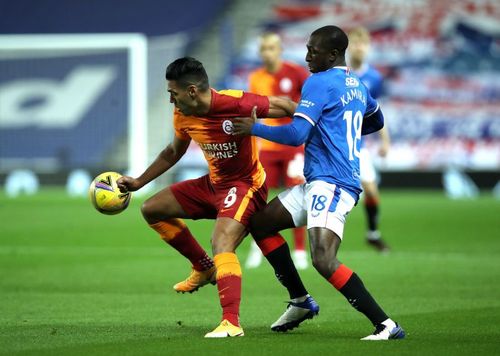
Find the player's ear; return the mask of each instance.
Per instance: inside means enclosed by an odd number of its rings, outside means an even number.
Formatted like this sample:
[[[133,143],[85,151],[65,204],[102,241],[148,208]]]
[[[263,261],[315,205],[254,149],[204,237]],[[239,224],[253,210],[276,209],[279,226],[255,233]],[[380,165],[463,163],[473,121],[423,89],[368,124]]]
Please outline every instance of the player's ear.
[[[337,49],[333,49],[330,53],[330,58],[329,58],[331,62],[335,62],[339,55],[339,50]]]
[[[197,96],[198,89],[196,85],[189,85],[187,88],[187,92],[189,96],[193,99]]]

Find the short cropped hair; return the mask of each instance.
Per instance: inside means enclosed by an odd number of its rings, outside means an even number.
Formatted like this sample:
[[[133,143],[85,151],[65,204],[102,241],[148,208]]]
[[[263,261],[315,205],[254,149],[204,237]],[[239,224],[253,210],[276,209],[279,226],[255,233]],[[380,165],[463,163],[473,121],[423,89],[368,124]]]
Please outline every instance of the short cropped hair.
[[[168,80],[173,80],[185,86],[192,85],[196,85],[200,90],[204,91],[210,89],[208,76],[201,62],[191,57],[183,57],[175,60],[167,66],[165,77]]]
[[[260,35],[260,40],[261,42],[267,40],[272,40],[276,41],[281,47],[281,38],[279,34],[275,32],[264,32],[264,33]]]
[[[322,27],[314,31],[311,35],[318,36],[322,39],[322,45],[328,50],[337,49],[341,55],[345,55],[345,52],[348,46],[348,38],[345,32],[340,28],[336,26],[331,25]]]

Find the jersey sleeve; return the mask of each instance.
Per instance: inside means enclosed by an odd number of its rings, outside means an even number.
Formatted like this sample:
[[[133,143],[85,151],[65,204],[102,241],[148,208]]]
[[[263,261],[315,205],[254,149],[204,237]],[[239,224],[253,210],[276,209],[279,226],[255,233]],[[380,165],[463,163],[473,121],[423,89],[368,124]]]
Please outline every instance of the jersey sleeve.
[[[365,113],[364,117],[369,116],[378,111],[379,109],[379,105],[377,101],[373,98],[367,88],[367,104]]]
[[[294,146],[300,146],[305,142],[312,128],[312,126],[304,120],[300,119],[294,119],[291,124],[276,126],[269,126],[258,123],[254,124],[251,131],[252,135],[260,137],[270,141],[276,142],[282,144]]]
[[[308,78],[304,84],[301,95],[301,99],[297,107],[294,115],[302,118],[308,121],[314,127],[320,118],[324,108],[327,104],[329,100],[329,89],[325,83],[317,76],[313,75]]]
[[[250,117],[253,106],[257,106],[257,115],[260,117],[267,117],[269,110],[269,106],[270,106],[268,97],[241,91],[239,90],[224,90],[224,91],[217,92],[213,98],[210,110],[207,116],[214,117],[222,117],[226,118],[241,117]]]
[[[190,140],[190,136],[187,134],[183,128],[182,121],[183,115],[176,110],[174,110],[174,116],[173,120],[175,133],[176,137],[180,139],[185,141]]]
[[[253,107],[256,106],[257,108],[256,112],[258,117],[267,117],[269,112],[270,104],[268,97],[246,92],[245,92],[239,100],[239,116],[244,117],[250,117]]]

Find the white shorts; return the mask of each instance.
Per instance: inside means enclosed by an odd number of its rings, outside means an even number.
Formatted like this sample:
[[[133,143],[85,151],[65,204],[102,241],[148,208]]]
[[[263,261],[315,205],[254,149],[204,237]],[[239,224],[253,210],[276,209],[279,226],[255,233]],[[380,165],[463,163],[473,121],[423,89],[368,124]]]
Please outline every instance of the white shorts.
[[[312,181],[314,182],[297,185],[279,194],[278,197],[283,205],[291,215],[296,227],[307,225],[307,228],[319,227],[326,228],[332,231],[342,239],[345,222],[347,214],[351,211],[356,202],[354,197],[345,190],[327,182],[321,181]]]
[[[366,182],[370,183],[372,182],[376,182],[377,176],[375,168],[373,164],[369,150],[365,146],[360,151],[359,162],[360,160],[360,178],[361,182]]]

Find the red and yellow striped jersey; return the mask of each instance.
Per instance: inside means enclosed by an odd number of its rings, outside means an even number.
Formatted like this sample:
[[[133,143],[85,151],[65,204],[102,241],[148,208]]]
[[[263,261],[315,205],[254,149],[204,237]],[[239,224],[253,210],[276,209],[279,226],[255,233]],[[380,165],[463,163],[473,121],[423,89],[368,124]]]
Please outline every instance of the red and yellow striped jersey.
[[[256,94],[270,96],[284,96],[296,102],[300,101],[301,91],[302,87],[309,74],[303,67],[289,62],[283,62],[281,68],[275,73],[270,73],[264,68],[259,68],[251,73],[249,77],[249,91]],[[274,151],[290,149],[286,146],[259,138],[259,145],[261,150],[270,150]],[[267,125],[276,126],[286,124],[290,122],[291,118],[282,118],[278,119],[266,119],[262,122]]]
[[[229,185],[235,180],[249,182],[258,188],[265,182],[265,172],[259,160],[256,139],[252,136],[234,136],[232,119],[238,117],[250,117],[253,106],[257,106],[257,115],[261,117],[267,116],[269,111],[269,101],[267,97],[236,90],[224,90],[218,92],[212,89],[212,97],[210,110],[206,117],[186,116],[176,109],[174,113],[174,126],[176,136],[182,140],[194,140],[201,148],[208,163],[210,180],[212,184]]]

